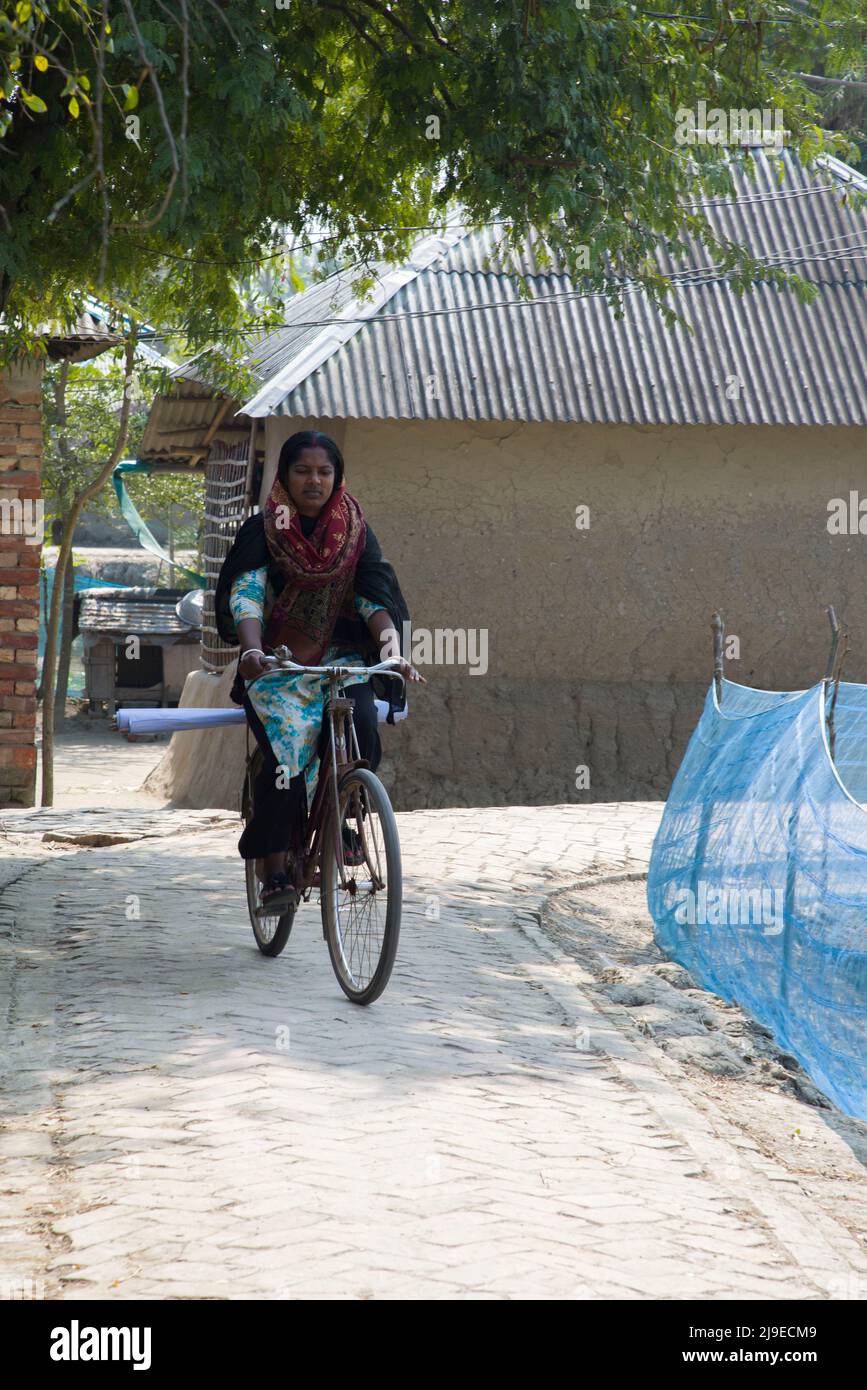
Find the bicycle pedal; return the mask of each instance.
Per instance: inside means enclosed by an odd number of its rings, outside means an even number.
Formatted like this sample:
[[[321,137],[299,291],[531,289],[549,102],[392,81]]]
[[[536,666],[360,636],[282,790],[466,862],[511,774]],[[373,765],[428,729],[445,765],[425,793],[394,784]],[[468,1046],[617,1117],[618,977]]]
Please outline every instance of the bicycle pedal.
[[[297,906],[298,896],[294,889],[290,889],[274,895],[256,909],[256,916],[260,918],[281,915],[291,908]]]

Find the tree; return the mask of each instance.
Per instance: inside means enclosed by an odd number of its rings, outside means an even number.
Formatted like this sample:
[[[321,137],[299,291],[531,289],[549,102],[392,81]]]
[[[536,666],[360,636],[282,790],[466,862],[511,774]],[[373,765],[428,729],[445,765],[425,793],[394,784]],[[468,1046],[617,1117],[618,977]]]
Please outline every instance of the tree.
[[[177,335],[187,351],[219,342],[228,361],[253,327],[280,321],[280,294],[249,297],[244,288],[257,271],[309,247],[315,225],[318,249],[359,267],[358,288],[369,282],[369,262],[404,257],[420,229],[442,221],[457,201],[474,224],[500,215],[506,243],[520,244],[532,225],[540,230],[539,258],[555,253],[576,277],[618,302],[625,275],[642,283],[670,319],[669,284],[652,255],[661,236],[675,252],[687,237],[699,238],[738,289],[762,277],[809,292],[786,268],[764,265],[735,244],[718,240],[695,205],[702,190],[722,195],[733,187],[726,147],[678,145],[678,113],[704,102],[723,109],[780,108],[797,149],[809,160],[824,147],[846,151],[844,139],[820,130],[814,96],[798,73],[797,55],[819,41],[855,58],[864,44],[858,0],[821,0],[817,13],[803,0],[706,0],[698,15],[685,0],[668,0],[664,10],[609,0],[451,0],[281,0],[262,6],[246,0],[21,0],[7,3],[0,17],[0,315],[0,361],[39,347],[46,321],[74,324],[85,294],[96,292],[130,346],[145,321]],[[109,464],[72,504],[80,509],[110,474]],[[68,518],[57,569],[64,569],[73,539]],[[54,638],[46,653],[45,689],[53,689]],[[126,389],[118,439],[125,440],[130,404]],[[56,635],[61,594],[57,584],[51,611]],[[47,733],[53,733],[53,700],[44,703]]]
[[[119,350],[92,361],[74,365],[65,360],[49,367],[44,376],[43,401],[43,459],[42,482],[46,528],[60,526],[61,538],[77,494],[85,489],[114,449],[123,396],[123,371]],[[74,556],[71,552],[62,575],[57,567],[54,581],[63,585],[56,687],[54,698],[55,724],[64,718],[71,652],[74,587]],[[135,452],[142,434],[156,374],[137,366],[130,388],[131,408],[126,448]],[[113,493],[104,487],[88,501],[89,510],[120,516]]]
[[[75,363],[64,360],[47,366],[43,380],[43,447],[42,486],[47,531],[66,517],[74,495],[88,483],[113,447],[122,405],[123,383],[123,348],[116,348],[93,360]],[[126,446],[130,455],[137,455],[158,375],[136,362],[130,388],[130,420]],[[89,502],[89,511],[108,517],[120,517],[113,491],[105,488]]]
[[[61,541],[78,495],[89,487],[115,449],[122,406],[124,373],[119,349],[93,361],[75,365],[64,360],[45,371],[43,418],[43,490],[46,528],[61,527]],[[203,475],[175,473],[132,477],[126,482],[138,510],[148,520],[170,522],[175,513],[182,515],[201,509]],[[75,557],[71,549],[62,577],[58,563],[54,582],[63,584],[54,704],[54,727],[64,718],[72,642]],[[129,386],[130,412],[124,452],[136,456],[158,374],[137,364]],[[88,511],[119,519],[121,515],[113,490],[105,484],[87,502]],[[176,538],[194,548],[198,546],[197,527]],[[83,508],[75,508],[76,522]]]
[[[820,32],[811,38],[806,51],[793,52],[789,55],[794,66],[803,70],[801,75],[807,86],[815,92],[822,123],[825,129],[843,134],[853,147],[848,160],[863,173],[867,172],[867,48],[863,34],[860,45],[838,46]]]
[[[122,381],[116,427],[111,449],[95,466],[88,481],[75,489],[64,524],[55,570],[55,576],[46,628],[46,643],[43,663],[42,750],[42,774],[41,805],[53,805],[53,771],[57,654],[66,572],[69,565],[75,527],[83,509],[102,489],[125,452],[133,401],[133,383],[135,368],[136,334],[132,325],[123,350]],[[61,415],[61,423],[67,423]]]
[[[0,114],[5,152],[0,173],[0,308],[5,312],[6,352],[27,344],[43,318],[73,318],[82,291],[95,289],[138,317],[179,329],[194,346],[225,339],[246,326],[237,277],[283,253],[287,233],[303,240],[313,220],[333,247],[358,264],[405,255],[418,227],[440,219],[456,199],[475,222],[502,213],[516,241],[534,224],[572,268],[616,297],[611,266],[637,277],[660,299],[667,288],[649,259],[656,237],[703,236],[722,266],[743,280],[780,275],[712,237],[694,205],[698,188],[728,188],[725,149],[696,146],[685,159],[675,141],[677,111],[704,101],[722,108],[781,108],[797,146],[809,157],[830,141],[817,125],[815,103],[792,57],[820,40],[844,55],[860,52],[864,36],[857,0],[823,0],[816,13],[798,1],[707,0],[698,16],[684,0],[669,0],[662,12],[633,2],[555,0],[288,0],[265,7],[240,0],[107,0],[8,4],[0,22]]]

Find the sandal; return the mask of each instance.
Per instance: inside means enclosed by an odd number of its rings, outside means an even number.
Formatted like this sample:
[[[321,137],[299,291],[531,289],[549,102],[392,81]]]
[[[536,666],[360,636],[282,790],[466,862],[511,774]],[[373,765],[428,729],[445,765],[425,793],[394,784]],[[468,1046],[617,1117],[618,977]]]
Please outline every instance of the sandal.
[[[344,823],[342,827],[343,852],[344,864],[348,866],[356,866],[364,864],[366,860],[361,841],[356,831]]]
[[[263,883],[260,896],[262,905],[270,905],[274,900],[288,898],[294,890],[292,883],[287,874],[283,873],[278,873],[271,876]]]

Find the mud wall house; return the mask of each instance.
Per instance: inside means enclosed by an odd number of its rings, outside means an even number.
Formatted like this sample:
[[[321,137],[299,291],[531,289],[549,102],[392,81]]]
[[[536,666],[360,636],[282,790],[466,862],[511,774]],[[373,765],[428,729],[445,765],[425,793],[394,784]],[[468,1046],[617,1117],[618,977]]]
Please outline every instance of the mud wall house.
[[[36,765],[36,667],[39,621],[39,571],[42,533],[34,530],[35,509],[41,497],[43,361],[35,358],[18,361],[0,372],[0,634],[0,806],[34,804]],[[92,315],[84,313],[72,332],[46,330],[45,343],[48,359],[80,361],[97,356],[120,341]]]
[[[851,192],[867,186],[850,168],[830,158],[808,173],[791,154],[754,151],[755,179],[736,155],[737,199],[712,199],[706,209],[718,233],[744,241],[761,261],[795,268],[816,290],[811,305],[765,283],[739,298],[698,248],[675,267],[660,246],[659,265],[680,272],[673,304],[688,326],[670,329],[641,293],[627,292],[621,319],[600,296],[584,294],[555,267],[540,267],[529,244],[517,260],[533,298],[522,301],[513,263],[498,250],[496,228],[473,233],[461,226],[422,241],[405,267],[383,270],[373,301],[357,303],[344,276],[313,287],[291,302],[286,324],[251,353],[261,388],[232,419],[245,430],[254,424],[265,496],[283,440],[296,429],[315,426],[335,436],[345,453],[349,488],[358,495],[406,590],[415,628],[487,633],[487,666],[434,665],[405,725],[385,732],[387,778],[400,807],[605,800],[665,796],[712,676],[710,613],[721,608],[731,637],[730,678],[769,688],[801,688],[822,675],[828,650],[824,604],[834,602],[855,637],[847,677],[866,680],[867,596],[862,535],[829,531],[829,502],[867,488],[867,216],[851,207]],[[244,734],[178,736],[154,781],[189,804],[236,804]],[[188,680],[185,702],[227,704],[228,677],[198,672]]]

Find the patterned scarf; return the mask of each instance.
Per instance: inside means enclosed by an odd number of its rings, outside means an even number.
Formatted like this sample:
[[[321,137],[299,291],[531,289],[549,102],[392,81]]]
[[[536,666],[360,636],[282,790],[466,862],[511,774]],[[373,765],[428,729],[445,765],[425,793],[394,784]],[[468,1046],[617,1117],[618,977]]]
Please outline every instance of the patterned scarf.
[[[284,580],[284,586],[275,602],[264,633],[264,645],[272,648],[283,643],[291,646],[291,632],[302,633],[316,643],[318,656],[308,664],[320,664],[329,644],[334,626],[339,616],[357,617],[353,603],[353,579],[358,562],[364,552],[366,539],[366,526],[360,504],[346,490],[343,484],[335,489],[319,514],[312,535],[305,537],[301,528],[299,514],[280,478],[274,482],[265,507],[264,524],[265,536],[272,563]]]

